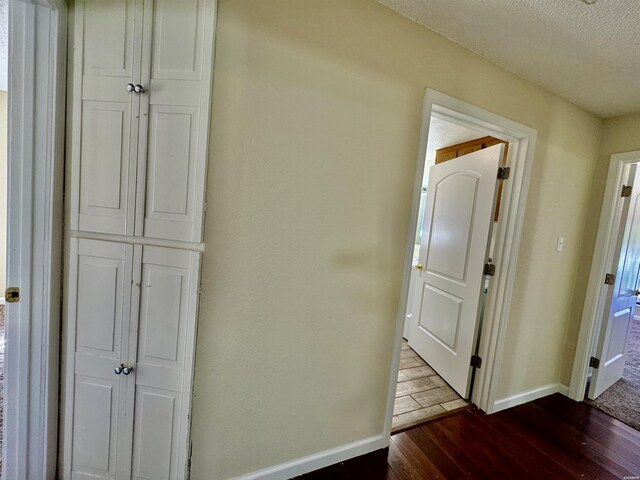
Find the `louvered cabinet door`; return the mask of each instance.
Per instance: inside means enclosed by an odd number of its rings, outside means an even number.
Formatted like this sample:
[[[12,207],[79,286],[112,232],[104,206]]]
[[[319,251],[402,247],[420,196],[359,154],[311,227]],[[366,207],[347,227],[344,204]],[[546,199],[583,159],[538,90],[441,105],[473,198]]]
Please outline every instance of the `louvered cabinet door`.
[[[143,0],[79,0],[73,7],[73,36],[74,40],[73,75],[71,94],[73,104],[69,124],[71,132],[71,229],[104,233],[133,235],[135,220],[135,180],[137,161],[139,95],[128,91],[128,85],[134,83],[139,76],[142,32],[135,18],[142,18]]]
[[[66,398],[63,426],[64,432],[64,479],[125,479],[130,477],[131,442],[133,405],[133,391],[128,386],[127,378],[124,374],[117,375],[114,369],[128,358],[129,341],[133,247],[129,245],[89,240],[71,239],[69,288],[65,321],[67,351],[65,362],[67,368],[64,394]]]
[[[141,141],[136,221],[136,234],[147,237],[194,242],[201,242],[205,182],[208,145],[214,26],[214,2],[210,0],[145,0],[145,32],[149,32],[143,47],[142,79],[149,89],[141,98],[140,136],[147,141]]]
[[[135,401],[132,478],[137,480],[148,479],[185,479],[187,468],[190,400],[191,396],[198,275],[200,254],[183,250],[144,246],[142,250],[138,327],[132,330],[132,341],[137,340],[137,349],[135,371]]]

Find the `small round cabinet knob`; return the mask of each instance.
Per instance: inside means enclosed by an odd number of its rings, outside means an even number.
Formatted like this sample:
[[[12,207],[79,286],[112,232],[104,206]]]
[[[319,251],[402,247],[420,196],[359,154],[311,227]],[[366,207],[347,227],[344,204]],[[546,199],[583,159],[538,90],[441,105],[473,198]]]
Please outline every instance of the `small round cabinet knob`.
[[[132,367],[124,367],[122,371],[123,374],[125,375],[129,375],[133,369]]]
[[[422,264],[418,264],[413,267],[417,270],[423,270],[423,268],[424,268]]]
[[[141,84],[136,84],[134,87],[134,89],[135,93],[139,93],[138,94],[146,92],[145,91]]]
[[[128,83],[126,87],[127,92],[131,93],[135,91],[135,88],[134,84],[130,83]]]
[[[125,368],[123,364],[122,364],[114,369],[115,373],[115,374],[119,375],[123,372],[124,368]]]

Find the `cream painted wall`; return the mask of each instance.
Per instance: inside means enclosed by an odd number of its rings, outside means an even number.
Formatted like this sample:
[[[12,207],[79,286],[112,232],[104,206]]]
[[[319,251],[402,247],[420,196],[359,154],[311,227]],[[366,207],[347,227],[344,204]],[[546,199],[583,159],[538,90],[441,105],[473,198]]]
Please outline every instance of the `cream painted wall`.
[[[7,111],[8,105],[7,101],[8,97],[7,92],[0,90],[0,297],[3,297],[6,286],[5,279],[6,257],[6,220],[7,198]]]
[[[229,478],[382,433],[390,363],[424,91],[431,87],[539,130],[533,170],[521,252],[499,388],[501,398],[560,380],[567,330],[577,316],[572,308],[573,288],[600,138],[601,120],[372,1],[219,0],[207,217],[193,413],[192,479],[196,480]],[[565,236],[565,252],[555,253],[557,235]]]
[[[577,307],[575,312],[581,316],[585,299],[587,284],[591,266],[600,215],[611,154],[640,150],[640,113],[604,120],[602,139],[599,158],[596,168],[589,203],[589,214],[583,236],[584,240],[575,288],[574,303]],[[561,379],[568,384],[570,378],[580,325],[580,316],[571,323],[566,339],[566,352]]]

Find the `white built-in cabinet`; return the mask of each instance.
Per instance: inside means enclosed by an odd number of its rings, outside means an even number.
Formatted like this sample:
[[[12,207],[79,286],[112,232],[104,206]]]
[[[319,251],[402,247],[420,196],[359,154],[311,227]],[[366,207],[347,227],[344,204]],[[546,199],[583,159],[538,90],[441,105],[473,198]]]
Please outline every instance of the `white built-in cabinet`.
[[[188,479],[190,414],[202,240],[214,36],[215,0],[79,0],[71,5],[69,91],[66,201],[67,205],[67,229],[63,336],[60,477],[69,480]]]
[[[70,155],[71,159],[70,228],[74,230],[193,242],[202,241],[205,172],[206,168],[211,87],[214,9],[213,0],[81,0],[75,3],[73,29],[73,83]]]

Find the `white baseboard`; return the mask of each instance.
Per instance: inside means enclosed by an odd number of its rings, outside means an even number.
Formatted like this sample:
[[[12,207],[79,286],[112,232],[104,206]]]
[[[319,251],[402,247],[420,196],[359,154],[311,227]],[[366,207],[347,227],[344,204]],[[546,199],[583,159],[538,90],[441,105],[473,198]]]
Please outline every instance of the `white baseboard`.
[[[359,456],[381,449],[385,447],[383,435],[378,435],[337,447],[281,464],[235,478],[239,480],[284,480],[311,472]]]
[[[522,404],[556,393],[560,393],[566,396],[568,395],[568,387],[559,383],[555,383],[553,384],[549,384],[526,391],[520,393],[494,402],[494,406],[491,411],[493,413]]]

